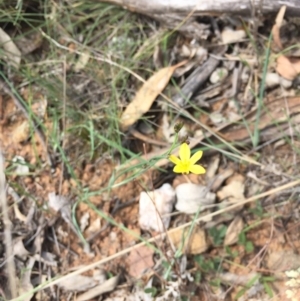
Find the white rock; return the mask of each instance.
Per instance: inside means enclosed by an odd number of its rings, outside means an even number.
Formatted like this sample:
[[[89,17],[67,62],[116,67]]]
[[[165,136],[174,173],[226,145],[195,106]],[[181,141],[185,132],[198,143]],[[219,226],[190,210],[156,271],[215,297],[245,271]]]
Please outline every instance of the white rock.
[[[228,75],[228,70],[226,68],[222,67],[219,68],[218,68],[211,74],[210,78],[210,82],[213,84],[215,84],[225,79]]]
[[[175,200],[175,192],[173,188],[170,184],[164,184],[161,188],[148,192],[141,192],[140,196],[139,205],[139,222],[141,229],[146,230],[153,230],[159,232],[164,232],[169,227],[170,219],[170,215],[169,215],[172,211]]]
[[[178,211],[183,212],[187,214],[191,214],[196,213],[199,209],[201,207],[200,211],[205,210],[206,206],[215,203],[216,195],[208,191],[206,186],[199,185],[190,183],[185,183],[177,186],[175,190],[176,191],[177,201],[176,206],[175,206]]]
[[[292,85],[292,81],[286,79],[282,77],[276,73],[267,73],[266,75],[265,82],[266,86],[270,88],[276,87],[276,86],[280,85],[284,88],[290,88]]]
[[[293,83],[292,81],[284,78],[280,76],[280,83],[282,87],[286,88],[286,89],[291,87]]]
[[[280,80],[280,76],[276,73],[268,73],[266,74],[265,83],[266,87],[267,87],[271,88],[276,86],[279,85]]]

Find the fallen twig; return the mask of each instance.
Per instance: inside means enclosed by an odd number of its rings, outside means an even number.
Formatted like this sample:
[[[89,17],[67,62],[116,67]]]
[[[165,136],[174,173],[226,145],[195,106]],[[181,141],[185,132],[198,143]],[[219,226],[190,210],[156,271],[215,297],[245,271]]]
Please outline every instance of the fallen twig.
[[[8,277],[10,293],[12,298],[14,298],[17,296],[17,292],[16,275],[14,261],[12,242],[12,237],[11,230],[12,224],[9,218],[8,214],[8,210],[6,194],[6,183],[4,171],[4,159],[2,153],[0,149],[0,204],[3,217],[4,231],[4,241],[6,253],[6,265],[7,269],[6,270]]]

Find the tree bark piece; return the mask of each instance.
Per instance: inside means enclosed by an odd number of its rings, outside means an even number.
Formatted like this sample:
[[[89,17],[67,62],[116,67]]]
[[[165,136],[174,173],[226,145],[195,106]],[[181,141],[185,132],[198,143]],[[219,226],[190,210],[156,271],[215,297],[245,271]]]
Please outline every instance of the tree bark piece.
[[[207,0],[187,0],[183,1],[173,0],[108,0],[104,1],[107,2],[119,5],[131,11],[147,15],[154,18],[159,19],[165,18],[182,19],[192,12],[194,16],[197,16],[207,14],[236,14],[251,17],[253,17],[253,13],[260,14],[277,13],[281,6],[286,5],[287,7],[286,15],[293,16],[299,16],[300,12],[300,5],[299,0],[213,0],[215,1]]]

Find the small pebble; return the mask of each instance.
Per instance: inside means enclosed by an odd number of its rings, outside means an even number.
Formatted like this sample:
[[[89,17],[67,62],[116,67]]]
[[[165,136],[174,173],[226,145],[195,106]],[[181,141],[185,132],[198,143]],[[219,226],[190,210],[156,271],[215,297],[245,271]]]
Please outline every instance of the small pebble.
[[[292,81],[284,78],[280,76],[280,75],[276,73],[270,73],[272,72],[266,74],[265,82],[267,88],[273,88],[280,85],[284,88],[288,89],[289,88],[292,86]]]
[[[197,212],[201,206],[200,211],[203,211],[207,205],[215,204],[216,194],[209,192],[206,186],[199,185],[191,183],[184,183],[177,186],[175,190],[177,199],[177,202],[175,206],[178,211],[183,212],[187,214],[192,214]]]

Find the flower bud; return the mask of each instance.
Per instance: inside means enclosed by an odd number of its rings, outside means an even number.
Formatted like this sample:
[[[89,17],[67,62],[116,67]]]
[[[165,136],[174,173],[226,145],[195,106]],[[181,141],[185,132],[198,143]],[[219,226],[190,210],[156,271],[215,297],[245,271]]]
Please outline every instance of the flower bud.
[[[183,122],[179,122],[174,125],[174,129],[175,133],[180,133],[178,132],[182,129],[183,125]]]

